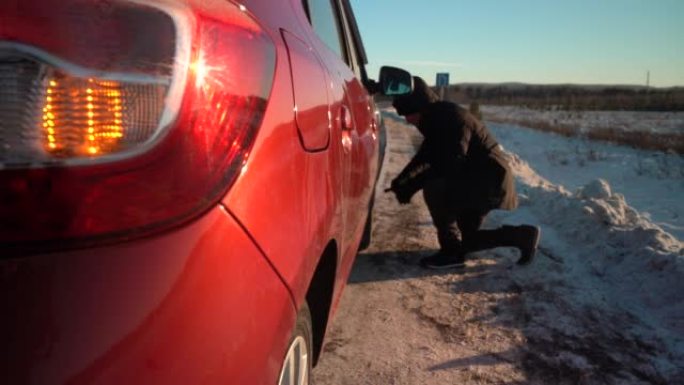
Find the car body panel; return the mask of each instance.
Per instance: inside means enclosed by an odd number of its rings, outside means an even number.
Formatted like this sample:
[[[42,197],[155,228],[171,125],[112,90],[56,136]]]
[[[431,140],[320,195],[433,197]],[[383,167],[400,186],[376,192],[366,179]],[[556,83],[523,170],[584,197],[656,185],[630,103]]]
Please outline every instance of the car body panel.
[[[339,295],[357,251],[377,170],[378,143],[372,127],[373,112],[369,107],[372,100],[352,71],[314,35],[299,1],[289,0],[295,16],[277,18],[276,25],[265,27],[276,35],[281,30],[311,45],[327,70],[327,75],[330,80],[329,100],[332,119],[330,144],[326,151],[317,153],[298,152],[297,123],[294,114],[295,100],[284,91],[293,86],[284,82],[287,71],[287,47],[282,38],[276,43],[279,60],[272,95],[260,133],[251,153],[246,170],[236,182],[223,201],[251,234],[291,288],[297,305],[301,305],[319,259],[330,241],[336,241],[338,248],[338,271],[335,296]],[[272,10],[260,6],[261,2],[249,1],[245,5],[259,20],[268,18]],[[352,128],[343,128],[342,110],[352,111]],[[322,99],[316,109],[328,108]]]
[[[349,249],[342,249],[335,289],[335,302],[339,301],[339,296],[350,272],[362,234],[378,169],[379,146],[372,106],[372,99],[358,77],[346,63],[322,41],[312,34],[311,39],[313,47],[319,52],[331,78],[331,111],[333,118],[333,125],[341,134],[332,140],[333,147],[337,143],[341,151],[346,167],[342,172],[343,181],[342,188],[344,200],[343,220],[345,231],[342,236],[344,245],[354,245]],[[345,114],[350,114],[352,125],[344,128]],[[302,14],[297,12],[302,23],[306,23],[307,19],[302,19]],[[347,55],[354,56],[347,45]]]
[[[288,54],[291,70],[294,96],[296,121],[303,147],[309,151],[319,151],[327,148],[330,138],[330,128],[331,124],[329,112],[326,72],[312,48],[303,41],[290,32],[283,30],[282,35],[287,47]]]
[[[276,378],[296,312],[288,290],[246,234],[224,209],[218,207],[187,227],[158,237],[115,246],[14,259],[0,259],[0,331],[2,342],[0,372],[3,384],[34,384],[57,383],[84,384],[155,384],[224,383],[227,377],[237,383],[258,383],[259,378]]]

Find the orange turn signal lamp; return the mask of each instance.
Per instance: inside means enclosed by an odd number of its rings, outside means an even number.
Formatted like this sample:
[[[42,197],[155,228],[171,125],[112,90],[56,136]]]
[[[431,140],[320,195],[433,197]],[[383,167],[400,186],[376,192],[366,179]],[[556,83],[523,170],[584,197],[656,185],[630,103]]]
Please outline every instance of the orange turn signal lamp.
[[[125,102],[121,84],[115,81],[63,76],[59,78],[52,78],[48,80],[43,109],[42,122],[42,146],[47,153],[59,158],[106,155],[118,151],[125,133],[124,110]]]

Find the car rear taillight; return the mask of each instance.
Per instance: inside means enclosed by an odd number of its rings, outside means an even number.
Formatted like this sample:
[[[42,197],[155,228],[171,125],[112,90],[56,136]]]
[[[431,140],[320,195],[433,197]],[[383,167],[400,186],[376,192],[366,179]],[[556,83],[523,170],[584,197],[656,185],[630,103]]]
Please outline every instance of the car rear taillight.
[[[77,246],[104,241],[128,239],[176,226],[199,215],[219,200],[243,167],[266,107],[275,71],[275,48],[273,42],[243,8],[227,2],[132,1],[43,0],[0,3],[0,255],[4,251]]]

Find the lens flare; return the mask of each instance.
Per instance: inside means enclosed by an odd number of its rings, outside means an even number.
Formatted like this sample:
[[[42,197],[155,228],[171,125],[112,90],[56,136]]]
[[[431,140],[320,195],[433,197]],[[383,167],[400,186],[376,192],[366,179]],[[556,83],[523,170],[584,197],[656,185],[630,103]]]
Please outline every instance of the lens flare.
[[[209,69],[203,57],[201,55],[196,61],[191,64],[191,69],[195,76],[195,84],[197,88],[201,88],[203,84],[205,84],[206,79],[209,72]]]
[[[191,63],[190,68],[191,71],[194,75],[196,88],[201,89],[207,89],[212,87],[229,87],[233,84],[229,84],[226,72],[228,67],[222,66],[210,65],[205,58],[204,54],[200,52],[197,59]]]

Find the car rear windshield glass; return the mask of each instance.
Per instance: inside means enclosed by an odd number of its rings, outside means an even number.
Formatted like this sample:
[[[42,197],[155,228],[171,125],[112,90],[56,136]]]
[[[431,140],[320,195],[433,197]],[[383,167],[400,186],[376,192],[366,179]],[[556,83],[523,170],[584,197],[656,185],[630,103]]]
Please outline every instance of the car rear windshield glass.
[[[310,20],[314,30],[321,40],[332,50],[337,53],[340,57],[344,59],[344,53],[336,10],[330,0],[308,0],[308,5]]]

